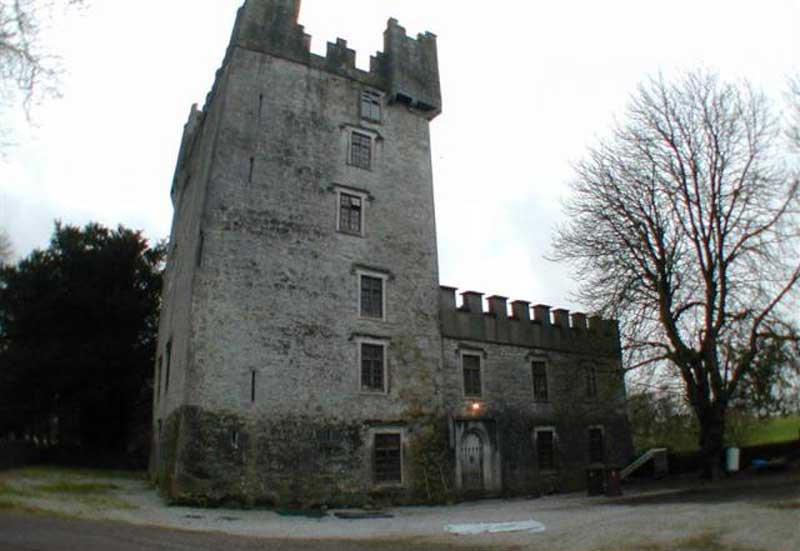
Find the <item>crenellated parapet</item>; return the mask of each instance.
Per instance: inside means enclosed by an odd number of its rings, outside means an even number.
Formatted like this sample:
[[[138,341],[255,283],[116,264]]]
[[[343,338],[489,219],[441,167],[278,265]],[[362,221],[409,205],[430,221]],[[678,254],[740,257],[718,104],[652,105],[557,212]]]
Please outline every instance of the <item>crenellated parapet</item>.
[[[457,305],[456,288],[440,286],[440,317],[443,337],[571,352],[590,353],[618,357],[620,347],[618,322],[577,312],[571,313],[565,309],[553,309],[549,306],[539,304],[532,306],[527,301],[517,300],[511,302],[511,315],[507,297],[493,295],[487,298],[488,310],[483,305],[483,293],[467,291],[461,293],[462,305]]]
[[[405,104],[421,112],[430,120],[441,112],[441,92],[439,76],[436,36],[430,33],[420,34],[416,38],[408,37],[404,28],[394,19],[389,20],[384,36],[384,51],[370,58],[370,71],[363,71],[357,68],[355,51],[349,48],[346,40],[340,38],[334,43],[328,43],[325,58],[310,52],[311,38],[298,22],[301,0],[246,0],[238,13],[230,45],[268,54],[361,82],[368,86],[382,90],[387,94],[389,102]]]

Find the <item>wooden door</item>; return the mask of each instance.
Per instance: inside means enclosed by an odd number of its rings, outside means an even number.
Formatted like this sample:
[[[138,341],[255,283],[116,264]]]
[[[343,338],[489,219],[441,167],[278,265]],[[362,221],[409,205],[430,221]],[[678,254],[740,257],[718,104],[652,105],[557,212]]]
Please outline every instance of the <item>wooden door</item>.
[[[484,491],[483,464],[483,442],[478,434],[471,432],[466,434],[462,441],[460,462],[462,475],[462,490]]]

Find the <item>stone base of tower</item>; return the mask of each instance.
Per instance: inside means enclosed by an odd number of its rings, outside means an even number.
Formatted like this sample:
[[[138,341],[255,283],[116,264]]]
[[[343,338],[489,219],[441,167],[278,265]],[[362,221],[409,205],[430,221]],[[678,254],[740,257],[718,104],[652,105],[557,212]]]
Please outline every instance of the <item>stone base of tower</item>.
[[[402,420],[349,422],[298,415],[281,417],[249,419],[239,415],[185,406],[172,413],[162,425],[160,438],[151,457],[151,478],[165,497],[174,503],[208,506],[222,505],[245,506],[361,506],[386,503],[406,504],[430,501],[419,475],[420,460],[414,456],[420,446],[415,444],[415,436],[426,432],[419,424]],[[399,466],[391,464],[391,440],[399,442]],[[446,449],[446,433],[440,436],[440,449]]]
[[[151,459],[151,478],[171,503],[211,506],[358,507],[394,504],[429,504],[496,496],[538,495],[585,489],[590,459],[586,452],[585,423],[551,419],[532,419],[520,414],[465,418],[438,416],[413,416],[406,420],[348,422],[298,415],[275,418],[245,418],[239,415],[185,406],[175,411],[161,427],[161,435]],[[603,465],[593,464],[593,468],[622,465],[630,455],[629,431],[624,416],[595,417],[604,427]],[[547,465],[539,465],[545,456],[536,448],[542,444],[535,427],[548,426],[558,437]],[[387,460],[392,439],[399,444],[396,466]]]

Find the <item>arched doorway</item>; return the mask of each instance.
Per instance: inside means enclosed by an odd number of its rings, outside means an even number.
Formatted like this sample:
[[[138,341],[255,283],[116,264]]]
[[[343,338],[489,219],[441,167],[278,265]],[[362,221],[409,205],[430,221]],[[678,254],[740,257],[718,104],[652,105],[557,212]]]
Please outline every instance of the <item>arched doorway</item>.
[[[461,455],[460,459],[462,478],[462,489],[468,491],[484,491],[484,483],[483,468],[484,444],[480,435],[475,432],[470,431],[463,437],[460,451]]]

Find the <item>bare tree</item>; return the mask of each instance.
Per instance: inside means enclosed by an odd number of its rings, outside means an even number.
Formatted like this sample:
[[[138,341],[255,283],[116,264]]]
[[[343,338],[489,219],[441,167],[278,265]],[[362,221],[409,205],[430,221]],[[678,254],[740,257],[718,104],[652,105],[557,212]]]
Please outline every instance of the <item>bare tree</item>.
[[[30,114],[30,108],[43,99],[57,94],[58,90],[59,62],[57,57],[47,50],[42,41],[42,31],[57,9],[82,4],[84,0],[0,0],[0,92],[6,102],[11,98],[21,97],[26,114]]]
[[[576,175],[566,207],[568,222],[557,230],[552,257],[574,263],[580,283],[580,298],[599,313],[620,318],[629,369],[663,363],[682,381],[685,396],[698,419],[707,475],[717,476],[721,460],[726,413],[732,401],[742,394],[767,344],[796,339],[795,320],[784,311],[800,281],[798,205],[798,179],[785,162],[787,152],[781,149],[781,129],[766,98],[747,83],[735,84],[722,81],[717,75],[695,71],[669,84],[661,77],[642,83],[628,105],[627,117],[576,166]]]
[[[13,249],[11,241],[6,232],[2,229],[0,229],[0,267],[1,267],[7,264],[11,261],[13,254]]]

